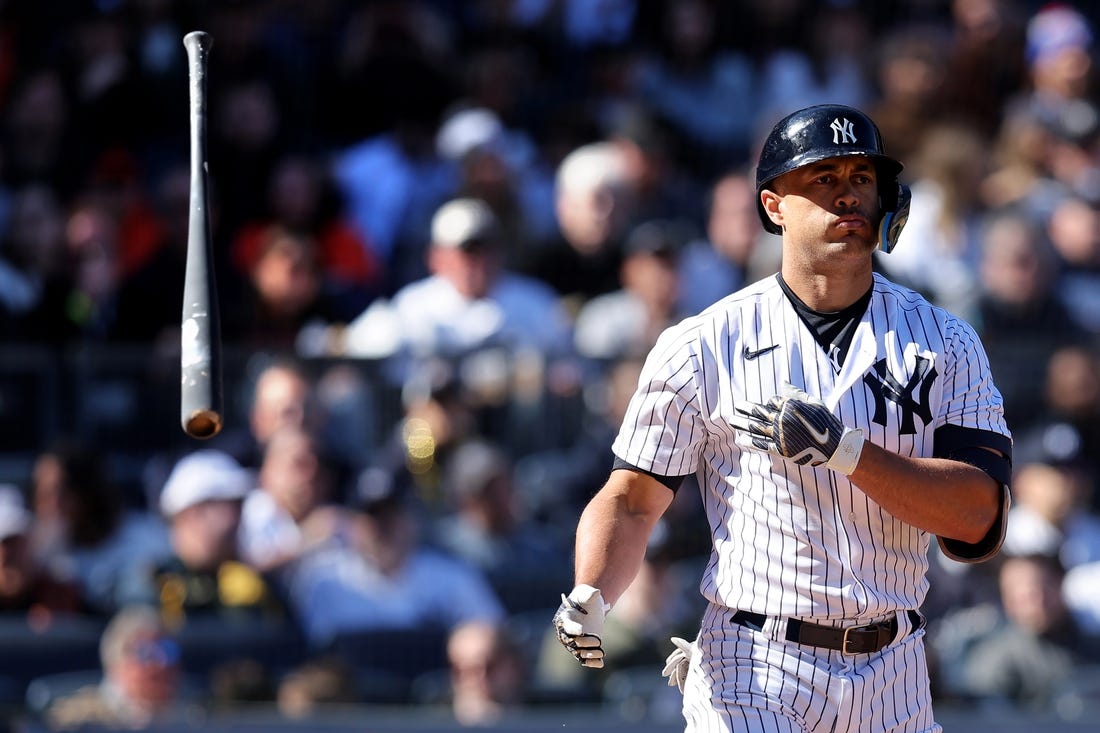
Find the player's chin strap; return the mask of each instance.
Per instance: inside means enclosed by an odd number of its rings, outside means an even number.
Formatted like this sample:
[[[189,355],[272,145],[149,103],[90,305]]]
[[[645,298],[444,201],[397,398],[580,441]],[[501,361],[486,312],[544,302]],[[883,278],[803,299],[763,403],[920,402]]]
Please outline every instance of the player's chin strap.
[[[890,211],[885,212],[880,222],[878,230],[880,247],[883,253],[891,253],[909,217],[912,196],[909,186],[898,183],[897,206]]]

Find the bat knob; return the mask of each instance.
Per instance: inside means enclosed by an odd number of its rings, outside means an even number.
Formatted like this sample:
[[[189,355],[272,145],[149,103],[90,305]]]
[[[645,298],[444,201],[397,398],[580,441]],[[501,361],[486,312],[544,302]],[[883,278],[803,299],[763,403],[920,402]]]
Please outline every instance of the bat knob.
[[[221,417],[218,413],[211,410],[200,410],[193,413],[188,419],[184,427],[186,433],[193,438],[202,439],[207,439],[216,436],[220,431],[222,427],[222,422]]]
[[[204,31],[193,31],[186,34],[183,39],[183,43],[186,48],[205,52],[212,46],[213,40],[212,36],[208,33]]]

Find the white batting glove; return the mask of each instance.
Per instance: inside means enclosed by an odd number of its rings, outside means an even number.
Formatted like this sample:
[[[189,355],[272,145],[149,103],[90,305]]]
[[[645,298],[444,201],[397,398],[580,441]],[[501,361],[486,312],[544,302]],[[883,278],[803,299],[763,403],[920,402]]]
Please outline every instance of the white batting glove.
[[[854,471],[859,460],[864,442],[864,431],[846,427],[821,401],[788,384],[784,388],[783,394],[775,396],[763,404],[746,401],[736,402],[733,424],[737,431],[736,442],[743,448],[762,450],[788,459],[800,465],[817,466],[822,465],[847,475]]]
[[[610,610],[610,605],[604,602],[600,590],[589,585],[583,584],[577,586],[567,595],[561,595],[562,603],[552,619],[559,641],[584,667],[599,668],[604,667],[604,651],[602,647],[602,635],[606,613]]]
[[[675,648],[666,659],[666,663],[661,673],[663,677],[668,677],[668,687],[677,687],[682,694],[684,687],[693,653],[695,649],[695,644],[679,637],[671,637],[670,641],[674,644]]]

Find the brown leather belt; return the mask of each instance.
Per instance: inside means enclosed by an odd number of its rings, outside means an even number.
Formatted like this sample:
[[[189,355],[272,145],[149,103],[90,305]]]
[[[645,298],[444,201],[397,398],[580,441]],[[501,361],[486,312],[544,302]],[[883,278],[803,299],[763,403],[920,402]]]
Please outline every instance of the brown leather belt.
[[[898,622],[895,614],[890,619],[877,623],[860,626],[839,627],[825,626],[795,619],[787,619],[785,637],[789,641],[805,645],[831,649],[847,654],[866,654],[878,652],[893,640],[898,630]],[[731,622],[759,631],[763,629],[768,616],[746,611],[737,611],[731,618]],[[922,627],[925,620],[917,610],[906,610],[913,632]]]

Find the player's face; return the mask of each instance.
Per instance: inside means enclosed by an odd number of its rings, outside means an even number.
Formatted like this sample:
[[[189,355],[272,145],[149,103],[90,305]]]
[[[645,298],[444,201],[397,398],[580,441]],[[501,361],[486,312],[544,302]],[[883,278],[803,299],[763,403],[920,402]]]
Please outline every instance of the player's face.
[[[877,243],[877,224],[879,213],[878,188],[875,167],[869,159],[854,156],[827,159],[795,170],[782,176],[776,183],[777,198],[773,204],[780,216],[786,240],[811,246],[830,245],[843,245],[858,252],[871,252]]]

